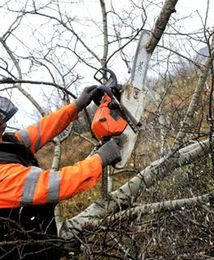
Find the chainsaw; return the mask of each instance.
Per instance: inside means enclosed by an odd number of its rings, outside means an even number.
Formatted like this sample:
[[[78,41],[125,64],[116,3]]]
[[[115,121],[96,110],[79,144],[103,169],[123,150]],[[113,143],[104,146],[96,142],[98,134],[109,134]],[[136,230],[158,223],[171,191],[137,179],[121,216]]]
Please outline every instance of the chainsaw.
[[[91,125],[91,129],[94,134],[99,140],[103,142],[108,141],[112,137],[116,136],[120,136],[128,125],[130,126],[132,130],[136,133],[138,132],[138,127],[130,116],[126,114],[120,103],[120,99],[123,88],[123,86],[118,83],[117,78],[115,74],[112,70],[108,69],[104,69],[102,68],[97,71],[94,77],[100,84],[97,88],[97,96],[99,97],[94,99],[94,103],[98,106]]]
[[[96,72],[94,77],[101,84],[98,88],[103,95],[101,100],[96,100],[98,108],[95,114],[92,124],[92,130],[99,140],[103,140],[111,138],[113,136],[119,136],[119,146],[122,160],[114,166],[119,170],[125,166],[129,159],[135,146],[138,136],[141,124],[142,115],[150,99],[150,90],[145,81],[151,57],[151,53],[148,53],[146,48],[147,44],[152,36],[151,32],[142,29],[138,42],[133,61],[133,65],[131,71],[131,77],[128,83],[123,86],[117,83],[117,78],[113,71],[106,69],[101,69]]]

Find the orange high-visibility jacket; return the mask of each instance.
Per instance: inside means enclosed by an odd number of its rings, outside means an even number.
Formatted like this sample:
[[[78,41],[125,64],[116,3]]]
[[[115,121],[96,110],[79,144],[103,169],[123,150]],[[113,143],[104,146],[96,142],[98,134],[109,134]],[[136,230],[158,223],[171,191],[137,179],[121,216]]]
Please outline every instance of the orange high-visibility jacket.
[[[29,166],[27,167],[19,163],[8,163],[0,162],[0,208],[16,208],[21,206],[41,204],[60,201],[73,196],[79,192],[87,190],[93,187],[99,180],[102,170],[102,162],[101,157],[97,154],[92,156],[71,166],[63,167],[59,171],[45,170],[35,166]],[[30,126],[24,130],[18,131],[15,132],[15,136],[20,142],[30,149],[33,154],[46,144],[66,128],[69,124],[69,123],[77,118],[77,110],[76,105],[72,103],[49,115],[44,117],[36,124]]]

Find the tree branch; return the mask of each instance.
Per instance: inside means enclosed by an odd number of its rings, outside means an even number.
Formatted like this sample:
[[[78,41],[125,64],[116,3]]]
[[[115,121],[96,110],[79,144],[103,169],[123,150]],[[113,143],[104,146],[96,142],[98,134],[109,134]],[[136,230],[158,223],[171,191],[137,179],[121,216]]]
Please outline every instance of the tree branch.
[[[1,38],[0,37],[0,41],[3,46],[10,57],[14,65],[17,70],[19,77],[20,80],[22,80],[22,74],[21,69],[17,60],[8,46],[5,41]],[[42,116],[46,115],[43,109],[39,104],[26,90],[22,88],[20,82],[19,84],[18,82],[17,87],[22,94],[28,99],[29,99],[34,106],[35,106]]]
[[[103,39],[104,43],[103,56],[101,60],[101,64],[104,69],[106,66],[106,62],[108,54],[108,31],[107,18],[107,14],[106,9],[105,2],[104,0],[100,0],[100,4],[102,13],[102,17],[103,31]]]
[[[164,157],[152,163],[141,172],[131,179],[125,184],[121,187],[115,191],[110,193],[107,200],[98,201],[89,206],[89,207],[78,215],[71,219],[65,220],[60,231],[60,235],[65,238],[69,238],[73,236],[72,232],[81,231],[84,226],[89,224],[102,218],[109,212],[115,212],[122,207],[126,205],[132,205],[136,198],[140,196],[146,189],[151,187],[158,181],[163,180],[167,176],[169,176],[172,171],[185,165],[192,163],[203,156],[205,156],[209,151],[209,140],[206,141],[194,143]]]
[[[170,211],[182,208],[181,207],[198,205],[207,203],[212,199],[214,198],[214,191],[210,192],[202,195],[189,198],[180,199],[174,200],[163,201],[155,203],[142,205],[137,205],[125,211],[122,211],[110,218],[109,219],[110,222],[115,221],[115,219],[119,219],[122,220],[129,217],[134,218],[142,218],[143,215],[152,213],[153,214],[159,212],[168,210],[169,211]]]
[[[154,28],[152,31],[153,33],[151,37],[148,42],[146,49],[148,53],[152,54],[160,39],[169,21],[171,14],[175,12],[175,7],[177,3],[178,0],[166,0],[158,18],[154,26]]]
[[[61,90],[65,93],[69,95],[75,99],[78,98],[75,95],[65,88],[57,84],[52,82],[40,81],[27,80],[19,79],[5,78],[0,80],[0,84],[17,84],[22,83],[26,84],[26,83],[30,84],[43,85],[47,85],[56,87],[56,88]]]
[[[191,100],[183,121],[181,122],[181,126],[179,131],[176,137],[175,143],[175,147],[176,147],[181,144],[186,135],[187,130],[190,128],[193,120],[193,117],[199,105],[198,102],[204,88],[205,84],[206,81],[209,74],[210,69],[212,65],[214,57],[214,35],[213,33],[212,42],[210,48],[211,49],[210,56],[207,57],[204,68],[200,75]]]

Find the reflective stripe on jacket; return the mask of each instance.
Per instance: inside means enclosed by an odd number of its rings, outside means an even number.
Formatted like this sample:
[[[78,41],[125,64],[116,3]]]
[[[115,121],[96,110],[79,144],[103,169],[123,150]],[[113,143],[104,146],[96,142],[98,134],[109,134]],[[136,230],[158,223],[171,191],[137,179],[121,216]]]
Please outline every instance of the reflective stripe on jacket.
[[[64,167],[58,171],[46,170],[36,166],[29,166],[27,167],[19,163],[8,163],[0,162],[0,208],[14,208],[27,205],[46,204],[44,203],[55,202],[74,196],[76,193],[90,189],[98,182],[102,171],[102,163],[100,155],[96,154],[71,166]],[[65,129],[71,121],[77,118],[77,112],[75,104],[71,104],[41,119],[39,123],[28,127],[26,130],[17,131],[15,135],[18,140],[26,146],[34,153]]]

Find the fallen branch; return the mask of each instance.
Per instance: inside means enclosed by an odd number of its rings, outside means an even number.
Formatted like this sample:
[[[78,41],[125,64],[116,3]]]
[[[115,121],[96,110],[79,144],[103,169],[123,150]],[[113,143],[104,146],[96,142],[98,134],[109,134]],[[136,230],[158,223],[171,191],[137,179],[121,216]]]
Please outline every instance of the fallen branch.
[[[92,204],[86,209],[78,215],[70,219],[65,220],[59,232],[60,236],[64,238],[69,238],[73,237],[73,232],[77,232],[82,231],[85,225],[93,224],[94,220],[96,222],[101,219],[106,217],[106,215],[112,212],[116,213],[123,207],[129,205],[133,205],[134,201],[147,189],[154,185],[158,181],[162,180],[169,175],[176,169],[189,164],[206,155],[209,151],[209,140],[206,141],[194,143],[181,149],[180,149],[173,153],[154,162],[143,170],[142,172],[138,174],[117,190],[113,192],[109,193],[108,199],[99,201]]]
[[[124,211],[118,213],[113,216],[110,217],[109,221],[112,222],[118,219],[122,220],[128,218],[136,218],[140,219],[144,215],[149,213],[149,214],[153,213],[152,214],[163,211],[170,211],[178,209],[180,209],[186,206],[203,205],[207,203],[212,199],[214,199],[214,191],[210,192],[202,195],[189,198],[180,199],[174,200],[163,201],[155,203],[147,204],[142,205],[144,204],[137,205],[131,208]]]

